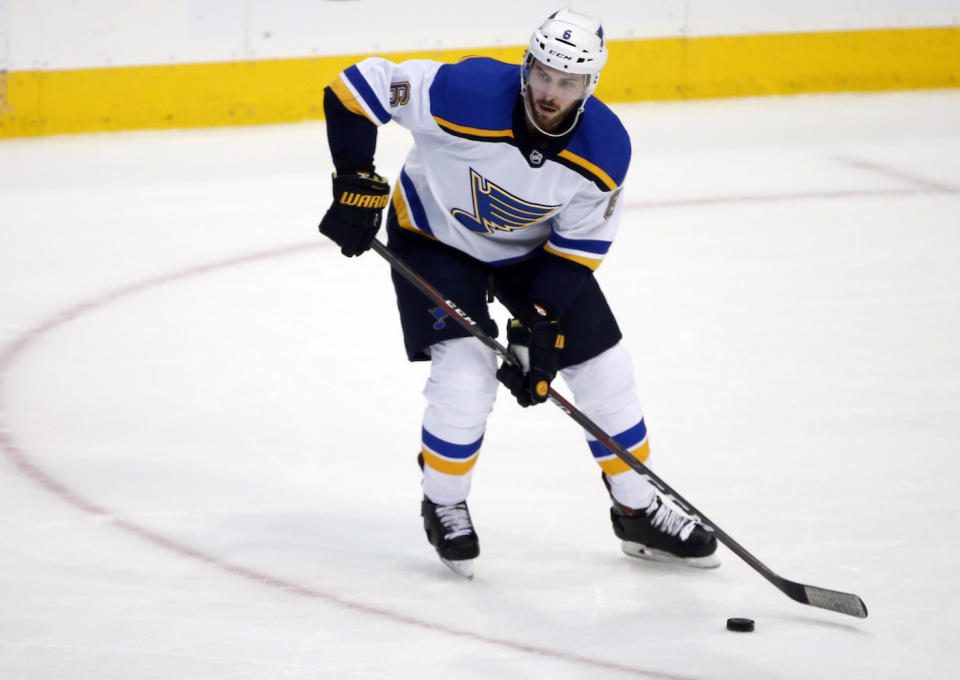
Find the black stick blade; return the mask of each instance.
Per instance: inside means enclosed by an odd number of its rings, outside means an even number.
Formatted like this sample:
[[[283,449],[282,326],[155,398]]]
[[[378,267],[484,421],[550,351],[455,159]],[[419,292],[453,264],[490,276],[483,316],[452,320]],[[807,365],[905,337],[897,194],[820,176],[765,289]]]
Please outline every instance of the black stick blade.
[[[804,584],[803,589],[807,604],[817,607],[861,618],[867,618],[867,607],[861,598],[853,594],[830,590]]]

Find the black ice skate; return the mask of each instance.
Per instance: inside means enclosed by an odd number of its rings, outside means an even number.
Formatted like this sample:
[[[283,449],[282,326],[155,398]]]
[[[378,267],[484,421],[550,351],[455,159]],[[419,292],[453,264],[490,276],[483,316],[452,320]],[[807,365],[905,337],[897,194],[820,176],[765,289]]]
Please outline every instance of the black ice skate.
[[[471,580],[474,574],[473,560],[479,555],[479,547],[478,538],[474,530],[466,501],[451,505],[437,505],[424,496],[421,508],[425,532],[430,543],[435,547],[442,562],[457,574]]]
[[[615,534],[622,540],[622,550],[626,555],[657,561],[677,563],[698,568],[717,568],[720,563],[715,554],[717,543],[715,536],[699,523],[664,504],[657,494],[646,509],[635,510],[622,505],[614,500],[611,510],[611,518]]]

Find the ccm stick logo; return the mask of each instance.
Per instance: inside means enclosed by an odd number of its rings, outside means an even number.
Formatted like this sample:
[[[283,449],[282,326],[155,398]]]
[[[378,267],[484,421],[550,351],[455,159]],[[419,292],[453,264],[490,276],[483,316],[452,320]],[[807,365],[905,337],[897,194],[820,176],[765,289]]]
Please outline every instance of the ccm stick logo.
[[[454,311],[461,318],[472,326],[476,326],[477,325],[475,321],[461,309],[455,305],[452,300],[448,299],[444,301],[445,305]]]

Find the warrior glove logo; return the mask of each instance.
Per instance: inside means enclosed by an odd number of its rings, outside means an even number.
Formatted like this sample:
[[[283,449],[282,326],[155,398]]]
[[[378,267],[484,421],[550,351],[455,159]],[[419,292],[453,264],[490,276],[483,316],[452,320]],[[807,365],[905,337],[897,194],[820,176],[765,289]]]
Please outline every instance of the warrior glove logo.
[[[509,232],[519,230],[549,218],[559,209],[560,205],[541,205],[522,200],[484,178],[471,168],[471,189],[473,201],[473,213],[454,208],[451,212],[461,225],[476,233],[488,234],[498,231]]]
[[[385,195],[380,196],[348,191],[344,191],[339,198],[339,203],[347,206],[380,210],[386,207],[389,202],[389,196]]]

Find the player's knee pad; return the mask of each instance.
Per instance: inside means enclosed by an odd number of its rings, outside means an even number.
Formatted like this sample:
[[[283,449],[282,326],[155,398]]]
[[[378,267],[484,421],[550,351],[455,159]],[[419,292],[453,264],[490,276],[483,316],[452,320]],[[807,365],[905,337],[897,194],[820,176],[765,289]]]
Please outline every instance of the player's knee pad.
[[[459,440],[482,432],[496,398],[498,383],[495,376],[497,362],[495,353],[475,338],[460,338],[437,343],[431,347],[431,374],[423,391],[428,403],[424,426],[435,435],[447,439],[446,433],[462,431],[463,435],[452,438],[457,443],[468,443]]]

